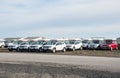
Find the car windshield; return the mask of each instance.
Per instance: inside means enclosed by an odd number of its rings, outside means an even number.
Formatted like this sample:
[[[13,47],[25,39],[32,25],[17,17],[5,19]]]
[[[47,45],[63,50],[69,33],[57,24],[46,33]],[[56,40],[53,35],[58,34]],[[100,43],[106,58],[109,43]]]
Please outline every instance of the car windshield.
[[[101,42],[98,40],[93,40],[92,42],[95,44],[99,44]]]
[[[106,45],[107,44],[110,44],[114,41],[110,40],[105,40]]]
[[[29,42],[24,42],[20,44],[23,45],[29,45],[29,44],[31,45],[36,42],[31,41]]]
[[[83,40],[82,43],[88,43],[88,40]]]
[[[31,45],[41,45],[45,43],[44,41],[38,41],[36,42],[35,42]]]
[[[22,43],[20,44],[23,45],[27,44],[28,43],[24,42]]]
[[[68,40],[67,44],[74,44],[75,42],[75,40]]]
[[[48,45],[55,45],[57,41],[49,41],[45,44]]]
[[[21,41],[17,41],[13,42],[13,44],[21,44],[23,42]]]

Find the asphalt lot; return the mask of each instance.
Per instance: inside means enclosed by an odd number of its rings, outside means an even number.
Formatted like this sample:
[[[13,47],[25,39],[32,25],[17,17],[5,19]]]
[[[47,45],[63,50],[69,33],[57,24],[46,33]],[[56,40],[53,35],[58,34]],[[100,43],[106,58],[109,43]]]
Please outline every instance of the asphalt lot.
[[[35,62],[50,63],[63,64],[74,65],[83,66],[81,67],[91,69],[106,70],[110,71],[119,72],[120,70],[120,58],[108,57],[97,57],[93,56],[95,57],[91,56],[78,56],[64,55],[60,55],[46,54],[30,53],[2,53],[4,52],[0,53],[0,63],[17,62],[17,63],[22,62]]]

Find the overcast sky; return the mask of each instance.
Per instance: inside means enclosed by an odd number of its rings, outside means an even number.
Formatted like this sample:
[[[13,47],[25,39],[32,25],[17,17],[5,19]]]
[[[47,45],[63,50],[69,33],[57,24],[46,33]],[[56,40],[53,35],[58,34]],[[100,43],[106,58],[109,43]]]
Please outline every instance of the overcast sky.
[[[44,36],[50,38],[59,38],[63,37],[70,38],[80,38],[101,37],[112,38],[116,38],[120,36],[120,0],[0,0],[0,36],[1,38],[8,37],[18,37],[37,36]]]

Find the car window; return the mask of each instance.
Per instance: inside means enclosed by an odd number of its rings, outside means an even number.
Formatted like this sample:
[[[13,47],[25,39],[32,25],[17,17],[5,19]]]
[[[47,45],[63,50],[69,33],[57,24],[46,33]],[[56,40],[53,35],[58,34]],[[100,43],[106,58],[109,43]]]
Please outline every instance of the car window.
[[[93,40],[92,42],[95,44],[99,44],[101,42],[98,40]]]
[[[110,44],[114,41],[110,40],[106,40],[105,42],[106,44]]]
[[[46,45],[55,45],[56,43],[56,41],[50,41],[46,42]]]
[[[75,42],[75,44],[79,44],[81,42],[76,41],[78,42]]]

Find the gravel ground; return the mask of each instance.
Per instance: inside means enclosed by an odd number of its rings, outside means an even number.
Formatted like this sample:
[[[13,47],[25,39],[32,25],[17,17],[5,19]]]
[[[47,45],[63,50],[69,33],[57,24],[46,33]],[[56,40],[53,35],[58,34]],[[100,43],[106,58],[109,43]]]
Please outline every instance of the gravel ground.
[[[59,55],[68,55],[81,56],[94,56],[107,57],[120,57],[120,50],[116,51],[117,50],[112,51],[106,50],[84,50],[80,51],[78,50],[74,52],[73,51],[61,52],[51,53],[53,52],[14,52],[16,51],[10,52],[5,49],[6,50],[0,50],[0,53],[23,53],[36,54],[46,54]]]

